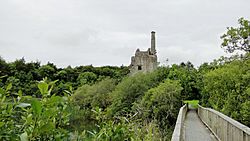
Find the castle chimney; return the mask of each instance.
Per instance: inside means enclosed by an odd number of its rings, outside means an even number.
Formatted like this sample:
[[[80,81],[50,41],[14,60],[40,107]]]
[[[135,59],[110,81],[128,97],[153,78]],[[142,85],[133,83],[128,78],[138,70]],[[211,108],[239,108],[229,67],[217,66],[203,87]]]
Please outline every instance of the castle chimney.
[[[156,43],[155,38],[155,33],[153,30],[151,33],[151,52],[154,56],[156,53],[156,49],[155,48],[156,44],[155,41]]]

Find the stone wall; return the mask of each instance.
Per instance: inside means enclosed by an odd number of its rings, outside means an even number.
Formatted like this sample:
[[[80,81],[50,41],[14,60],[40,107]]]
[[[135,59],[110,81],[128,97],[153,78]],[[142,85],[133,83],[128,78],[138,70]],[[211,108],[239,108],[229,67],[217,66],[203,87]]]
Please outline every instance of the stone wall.
[[[133,56],[131,60],[133,60],[133,63],[131,63],[131,73],[142,72],[144,73],[153,71],[154,70],[157,68],[157,56],[155,55],[150,55],[143,52],[139,52],[134,55],[136,56]]]

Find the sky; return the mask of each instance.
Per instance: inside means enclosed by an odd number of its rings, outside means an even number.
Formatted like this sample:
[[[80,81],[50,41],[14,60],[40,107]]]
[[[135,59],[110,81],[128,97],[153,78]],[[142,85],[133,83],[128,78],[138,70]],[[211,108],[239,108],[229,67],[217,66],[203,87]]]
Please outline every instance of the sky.
[[[60,67],[87,65],[102,66],[110,65],[114,66],[129,65],[132,55],[134,55],[136,49],[145,50],[150,47],[150,31],[156,31],[156,48],[159,62],[166,65],[190,61],[196,66],[206,62],[210,62],[219,57],[227,54],[220,47],[221,41],[220,36],[226,32],[226,27],[238,27],[237,21],[241,16],[250,20],[250,0],[0,0],[0,56],[8,62],[24,57],[27,62],[34,61],[40,61],[43,65],[50,61]]]

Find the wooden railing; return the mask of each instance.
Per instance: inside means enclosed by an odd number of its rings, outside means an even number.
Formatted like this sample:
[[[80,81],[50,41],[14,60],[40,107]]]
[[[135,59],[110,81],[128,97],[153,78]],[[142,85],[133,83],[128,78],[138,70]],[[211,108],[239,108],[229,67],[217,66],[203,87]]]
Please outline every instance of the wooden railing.
[[[183,141],[184,139],[183,134],[183,130],[182,130],[184,123],[184,122],[186,115],[188,107],[186,104],[180,108],[176,123],[174,131],[172,136],[171,141]]]
[[[210,108],[205,108],[199,105],[198,110],[198,114],[200,118],[207,126],[213,133],[217,138],[218,140],[223,141],[250,141],[250,128],[244,125],[217,111]]]

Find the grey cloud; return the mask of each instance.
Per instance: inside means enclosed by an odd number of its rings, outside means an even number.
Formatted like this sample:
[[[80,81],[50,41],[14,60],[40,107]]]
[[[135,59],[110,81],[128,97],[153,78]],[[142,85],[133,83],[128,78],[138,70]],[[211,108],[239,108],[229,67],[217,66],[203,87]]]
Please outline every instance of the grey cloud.
[[[135,0],[131,1],[125,0],[60,0],[8,0],[6,1],[0,1],[0,55],[8,61],[12,61],[23,56],[29,61],[40,60],[44,63],[51,61],[61,67],[92,64],[100,66],[105,65],[129,65],[131,55],[133,55],[136,49],[146,50],[150,45],[150,31],[155,29],[157,38],[157,48],[159,59],[162,63],[169,57],[169,64],[190,61],[197,65],[207,61],[212,61],[213,59],[225,54],[220,47],[220,41],[219,36],[225,31],[227,26],[237,26],[237,19],[240,17],[250,18],[249,0],[240,0],[236,1],[232,0],[206,0],[202,1],[198,0],[158,0],[154,1],[148,0]]]

